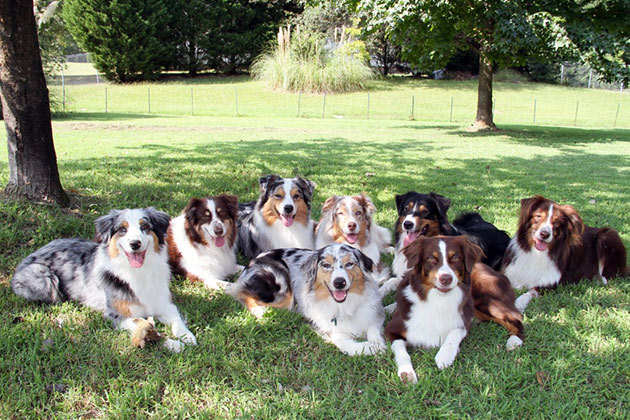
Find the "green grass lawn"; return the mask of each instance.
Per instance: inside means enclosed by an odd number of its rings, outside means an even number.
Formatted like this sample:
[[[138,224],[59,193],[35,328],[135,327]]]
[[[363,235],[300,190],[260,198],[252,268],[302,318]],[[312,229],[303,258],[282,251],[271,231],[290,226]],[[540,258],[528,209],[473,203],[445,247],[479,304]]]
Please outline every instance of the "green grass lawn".
[[[193,115],[227,117],[238,116],[268,118],[288,118],[292,117],[338,119],[376,119],[415,120],[420,122],[468,124],[474,120],[477,100],[477,82],[421,80],[399,77],[369,82],[369,91],[326,95],[325,104],[323,95],[286,93],[268,90],[262,82],[251,81],[248,76],[228,77],[213,76],[195,79],[182,79],[165,83],[141,83],[130,85],[94,84],[66,86],[66,112],[107,112],[113,113],[170,115],[174,116]],[[494,86],[495,120],[497,124],[611,128],[630,128],[630,95],[627,90],[623,92],[557,86],[532,83],[514,83],[496,82]],[[63,102],[62,86],[56,85],[50,87],[58,101]],[[534,106],[536,111],[534,124]]]
[[[489,323],[474,325],[452,367],[439,372],[433,360],[437,350],[415,350],[410,353],[420,381],[416,386],[405,386],[398,380],[393,355],[349,357],[323,341],[294,313],[274,309],[258,322],[228,296],[177,280],[172,285],[175,300],[200,345],[172,355],[162,348],[132,349],[126,333],[112,329],[99,313],[71,303],[51,306],[28,303],[11,293],[9,278],[20,259],[56,237],[92,237],[94,219],[113,208],[153,205],[175,216],[192,196],[232,192],[244,201],[257,198],[257,177],[274,172],[289,176],[296,172],[316,182],[313,216],[318,218],[321,205],[329,195],[366,192],[377,205],[376,222],[391,227],[396,219],[394,196],[409,190],[436,191],[452,199],[451,217],[464,210],[476,210],[503,230],[515,232],[520,199],[537,193],[576,207],[588,225],[610,225],[619,231],[626,246],[630,248],[630,130],[561,128],[503,124],[500,132],[471,134],[458,124],[382,119],[338,119],[262,117],[139,115],[131,107],[111,113],[81,113],[53,122],[62,185],[72,194],[72,210],[1,201],[0,254],[0,418],[148,418],[429,418],[627,418],[630,405],[630,279],[614,279],[607,287],[595,280],[557,290],[531,302],[525,317],[526,339],[523,347],[508,354],[504,349],[507,333],[502,327]],[[8,182],[6,151],[0,155],[0,185]],[[47,392],[52,384],[65,385],[65,392]],[[431,91],[430,83],[421,82],[415,89]],[[121,89],[147,89],[139,85]],[[228,91],[234,86],[216,84]],[[179,86],[163,85],[165,91]]]

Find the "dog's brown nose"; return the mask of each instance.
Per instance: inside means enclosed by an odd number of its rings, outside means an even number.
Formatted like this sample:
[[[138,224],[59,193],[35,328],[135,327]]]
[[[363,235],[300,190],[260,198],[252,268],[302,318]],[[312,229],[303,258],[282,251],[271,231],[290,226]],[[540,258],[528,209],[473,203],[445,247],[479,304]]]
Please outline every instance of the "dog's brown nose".
[[[356,229],[357,225],[355,222],[349,222],[348,225],[348,229],[352,231],[354,231]]]
[[[550,233],[547,231],[541,231],[539,234],[542,239],[545,240],[549,238],[550,237]]]
[[[443,274],[439,276],[439,282],[444,286],[448,286],[451,284],[452,280],[452,276],[449,274]]]

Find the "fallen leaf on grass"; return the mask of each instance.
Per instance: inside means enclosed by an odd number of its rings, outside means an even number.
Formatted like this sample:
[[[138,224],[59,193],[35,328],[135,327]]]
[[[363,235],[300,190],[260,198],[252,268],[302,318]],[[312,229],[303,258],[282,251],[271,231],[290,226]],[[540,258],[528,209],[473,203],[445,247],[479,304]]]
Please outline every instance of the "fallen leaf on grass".
[[[536,378],[540,386],[544,388],[549,378],[547,374],[543,371],[540,371],[536,372]]]

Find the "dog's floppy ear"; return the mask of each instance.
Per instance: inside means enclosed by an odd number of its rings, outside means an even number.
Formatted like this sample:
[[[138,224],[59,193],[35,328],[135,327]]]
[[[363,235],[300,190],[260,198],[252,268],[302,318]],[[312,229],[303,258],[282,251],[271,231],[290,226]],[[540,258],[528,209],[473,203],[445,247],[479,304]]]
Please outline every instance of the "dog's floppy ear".
[[[464,263],[466,270],[469,274],[472,273],[473,266],[477,263],[480,262],[484,255],[484,253],[481,247],[471,241],[469,237],[464,235],[457,238],[457,240],[462,241],[462,245],[464,256]]]
[[[336,195],[332,195],[334,196],[329,197],[324,203],[321,210],[322,214],[328,212],[332,210],[339,199],[340,197]]]
[[[414,192],[410,191],[402,195],[396,195],[395,198],[396,205],[397,211],[399,215],[402,215],[403,208],[404,204],[410,195],[414,194]]]
[[[420,262],[422,258],[425,241],[428,239],[422,236],[419,236],[411,243],[404,248],[403,249],[403,253],[407,259],[407,268],[414,269]]]
[[[430,191],[429,196],[430,199],[434,200],[438,209],[438,222],[440,226],[440,234],[452,234],[452,229],[448,221],[447,212],[450,206],[451,201],[448,198]]]
[[[368,217],[371,217],[376,210],[376,208],[371,199],[366,195],[362,192],[358,197],[356,197],[365,209],[366,213]]]
[[[260,178],[259,179],[260,188],[261,192],[265,192],[267,190],[267,186],[272,182],[280,178],[280,176],[275,174],[271,174]]]
[[[353,253],[355,257],[359,263],[363,272],[370,273],[374,271],[375,266],[373,260],[359,250],[353,247],[351,247]]]
[[[303,195],[305,196],[305,201],[310,201],[312,198],[313,193],[315,188],[316,188],[316,184],[313,182],[304,178],[297,176],[297,181],[303,191]]]
[[[193,242],[201,243],[202,239],[199,233],[195,227],[199,223],[199,218],[197,212],[198,207],[203,204],[203,200],[198,198],[193,197],[189,201],[187,205],[184,210],[184,215],[185,221],[184,225],[186,233],[190,237]]]
[[[107,243],[115,233],[115,224],[118,217],[123,211],[117,210],[111,210],[108,214],[100,217],[95,220],[95,241],[101,243]]]
[[[439,194],[433,193],[435,192],[429,192],[429,197],[435,201],[438,207],[439,211],[445,215],[450,207],[451,201],[451,200]]]
[[[313,284],[316,278],[320,253],[319,251],[312,251],[311,255],[309,255],[301,265],[300,268],[305,275],[306,281],[309,285]]]
[[[228,211],[229,218],[236,220],[238,215],[238,199],[235,195],[227,194],[220,194],[217,198],[224,201],[225,204]]]
[[[163,244],[169,226],[170,220],[170,216],[164,212],[158,210],[153,207],[149,207],[144,209],[144,211],[147,215],[152,226],[152,229],[158,238],[159,244]]]
[[[580,244],[582,240],[582,234],[584,230],[584,224],[580,216],[573,206],[569,205],[563,205],[557,207],[563,212],[567,219],[567,228],[568,230],[567,235],[570,242],[573,247]]]

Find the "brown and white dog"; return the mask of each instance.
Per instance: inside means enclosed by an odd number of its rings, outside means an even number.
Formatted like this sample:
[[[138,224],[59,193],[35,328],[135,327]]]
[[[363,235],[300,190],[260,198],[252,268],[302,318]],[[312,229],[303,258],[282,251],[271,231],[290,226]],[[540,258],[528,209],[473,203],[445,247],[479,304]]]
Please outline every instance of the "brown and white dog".
[[[236,196],[225,194],[203,198],[191,198],[181,215],[171,220],[166,239],[168,244],[169,260],[173,273],[186,277],[192,281],[201,281],[208,287],[212,289],[224,289],[228,283],[224,281],[225,277],[235,273],[244,267],[236,264],[237,230],[237,219],[238,205]]]
[[[626,250],[621,239],[616,231],[608,227],[600,228],[586,226],[577,211],[571,205],[561,205],[539,195],[521,200],[521,206],[518,230],[509,245],[503,260],[502,271],[509,279],[514,288],[525,288],[529,290],[516,300],[516,306],[522,313],[533,297],[537,297],[540,289],[555,288],[558,284],[577,283],[583,278],[592,278],[598,275],[606,285],[609,278],[628,274],[626,259]]]
[[[511,335],[506,344],[507,349],[511,350],[521,345],[523,337],[522,316],[513,305],[514,295],[507,279],[488,266],[479,262],[483,253],[480,247],[474,244],[465,236],[438,236],[430,238],[419,237],[404,249],[410,267],[397,291],[397,306],[392,319],[385,328],[385,336],[391,341],[399,376],[405,382],[417,383],[417,378],[405,345],[425,347],[440,347],[435,359],[438,368],[442,369],[452,364],[459,350],[460,343],[467,334],[474,316],[482,320],[491,320],[505,326]]]
[[[303,249],[277,249],[260,255],[249,264],[235,284],[228,289],[228,293],[244,304],[255,316],[261,317],[268,306],[292,309],[295,303],[298,310],[313,326],[324,340],[333,344],[348,355],[373,354],[382,352],[386,348],[383,333],[384,312],[377,284],[373,277],[373,262],[358,250],[343,244],[333,244],[314,251]],[[365,337],[368,341],[356,341],[360,337]]]
[[[238,232],[239,240],[239,248],[246,257],[255,258],[259,253],[279,248],[299,248],[314,249],[314,222],[310,219],[312,194],[316,185],[312,182],[301,177],[289,178],[282,178],[277,175],[268,175],[259,179],[261,193],[257,202],[243,203],[239,204]]]
[[[391,234],[388,229],[381,227],[372,220],[376,208],[370,198],[363,194],[353,196],[342,196],[334,195],[326,200],[322,208],[322,216],[317,226],[315,236],[316,240],[315,245],[317,249],[335,243],[344,243],[361,251],[375,263],[380,273],[379,277],[388,278],[389,271],[380,265],[380,253],[394,252],[391,246]]]

